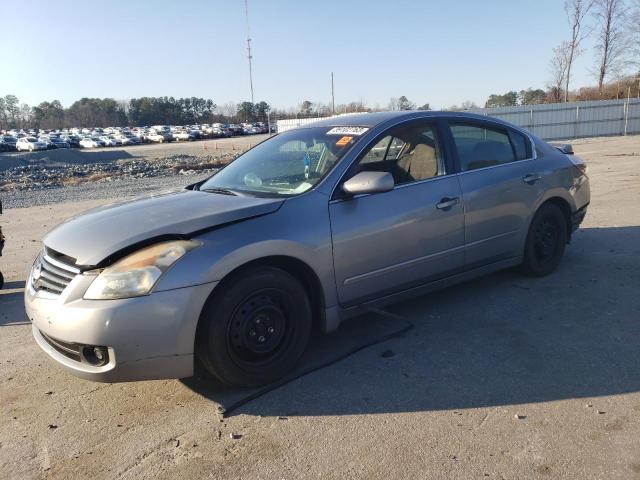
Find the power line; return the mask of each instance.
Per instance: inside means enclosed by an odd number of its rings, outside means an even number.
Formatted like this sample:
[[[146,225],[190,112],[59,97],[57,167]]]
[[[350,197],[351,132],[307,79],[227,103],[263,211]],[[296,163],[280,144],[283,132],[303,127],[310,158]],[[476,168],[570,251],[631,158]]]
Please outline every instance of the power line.
[[[251,42],[249,24],[248,4],[248,0],[245,0],[245,10],[247,33],[247,46],[249,66],[249,75],[250,85],[251,99],[251,103],[254,103],[254,95],[252,73],[252,61],[251,46]]]

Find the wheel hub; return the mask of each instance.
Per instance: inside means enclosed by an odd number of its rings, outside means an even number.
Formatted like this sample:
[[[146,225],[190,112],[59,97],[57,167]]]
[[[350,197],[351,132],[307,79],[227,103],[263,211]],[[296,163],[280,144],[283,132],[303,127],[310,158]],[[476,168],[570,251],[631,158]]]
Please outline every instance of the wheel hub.
[[[546,219],[537,226],[535,233],[535,248],[538,260],[543,261],[547,260],[554,255],[557,245],[559,233],[558,225],[553,221],[549,219]]]
[[[254,296],[243,303],[237,310],[231,323],[230,334],[230,345],[235,354],[243,360],[258,361],[276,352],[285,335],[287,323],[282,307],[273,296],[267,295]]]

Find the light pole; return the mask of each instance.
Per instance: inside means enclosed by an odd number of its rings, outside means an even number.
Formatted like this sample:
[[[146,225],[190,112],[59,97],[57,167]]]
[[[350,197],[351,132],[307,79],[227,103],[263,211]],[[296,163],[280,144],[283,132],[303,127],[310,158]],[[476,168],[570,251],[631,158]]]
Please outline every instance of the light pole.
[[[252,105],[254,102],[254,95],[252,73],[252,65],[251,44],[250,31],[249,27],[248,4],[248,0],[245,0],[245,11],[247,31],[247,47],[249,66],[249,75],[250,85],[251,101]]]
[[[334,75],[332,71],[331,74],[331,81],[332,101],[332,115],[335,115],[335,103],[334,84]]]

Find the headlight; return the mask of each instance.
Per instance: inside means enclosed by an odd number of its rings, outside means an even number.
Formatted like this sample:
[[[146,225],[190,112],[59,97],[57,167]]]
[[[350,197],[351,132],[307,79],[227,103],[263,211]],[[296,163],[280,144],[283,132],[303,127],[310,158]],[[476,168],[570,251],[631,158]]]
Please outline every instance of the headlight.
[[[84,295],[85,299],[93,300],[118,299],[140,296],[148,294],[161,276],[166,271],[178,260],[192,249],[200,245],[199,241],[173,241],[160,243],[134,253],[122,259],[111,266],[104,269],[91,284]]]

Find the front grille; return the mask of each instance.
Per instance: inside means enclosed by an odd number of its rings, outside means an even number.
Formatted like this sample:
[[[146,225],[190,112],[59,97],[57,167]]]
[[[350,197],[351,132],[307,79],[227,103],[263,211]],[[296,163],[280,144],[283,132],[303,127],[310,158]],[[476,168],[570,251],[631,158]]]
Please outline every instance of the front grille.
[[[81,354],[81,345],[72,343],[65,342],[58,340],[52,338],[40,331],[40,333],[46,342],[53,348],[58,352],[66,357],[76,361],[81,362],[82,359]]]
[[[71,281],[80,273],[79,269],[49,256],[45,250],[38,258],[35,263],[31,273],[31,285],[37,291],[44,291],[58,295],[61,294]]]

